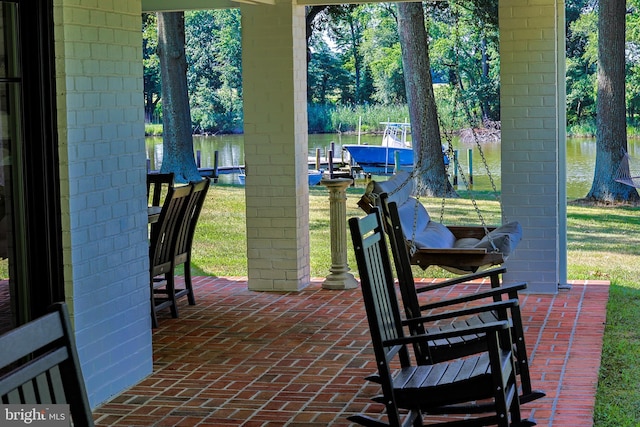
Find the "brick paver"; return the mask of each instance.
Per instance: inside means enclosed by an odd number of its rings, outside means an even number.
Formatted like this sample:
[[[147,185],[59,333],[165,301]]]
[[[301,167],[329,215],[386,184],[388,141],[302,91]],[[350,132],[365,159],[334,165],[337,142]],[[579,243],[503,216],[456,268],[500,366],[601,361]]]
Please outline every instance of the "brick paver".
[[[160,327],[153,333],[154,373],[139,384],[97,408],[94,413],[97,426],[347,426],[347,415],[364,411],[371,414],[382,411],[382,406],[371,402],[369,398],[379,392],[379,386],[367,382],[362,378],[375,371],[364,310],[359,290],[335,291],[322,289],[320,280],[315,281],[305,290],[295,293],[254,292],[247,290],[246,278],[198,277],[194,281],[197,306],[188,306],[184,301],[180,307],[180,318],[174,320],[168,315],[160,315]],[[548,393],[545,398],[523,405],[523,415],[535,418],[539,426],[591,425],[608,294],[608,282],[574,282],[570,290],[562,290],[556,295],[524,294],[521,298],[534,387]],[[450,297],[485,285],[477,283],[471,286],[459,286],[449,291]]]

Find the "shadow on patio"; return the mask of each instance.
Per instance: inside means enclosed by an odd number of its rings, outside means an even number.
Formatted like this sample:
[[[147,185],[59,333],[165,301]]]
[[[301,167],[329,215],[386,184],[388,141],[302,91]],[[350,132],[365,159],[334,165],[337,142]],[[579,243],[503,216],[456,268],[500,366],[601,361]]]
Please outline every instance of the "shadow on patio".
[[[197,305],[189,307],[184,300],[180,306],[180,319],[171,319],[168,313],[160,315],[160,327],[153,332],[154,373],[139,384],[97,408],[93,415],[98,426],[347,426],[347,415],[364,411],[371,413],[382,410],[382,405],[371,403],[370,397],[379,393],[379,386],[365,381],[363,377],[376,371],[369,345],[369,335],[360,290],[336,291],[322,289],[320,279],[299,293],[248,292],[245,278],[197,277],[194,282]],[[523,294],[521,300],[534,387],[546,391],[547,397],[523,406],[523,415],[535,419],[539,426],[591,426],[608,295],[608,282],[581,281],[555,295]],[[452,296],[488,285],[475,282],[468,286],[458,285],[446,295]]]

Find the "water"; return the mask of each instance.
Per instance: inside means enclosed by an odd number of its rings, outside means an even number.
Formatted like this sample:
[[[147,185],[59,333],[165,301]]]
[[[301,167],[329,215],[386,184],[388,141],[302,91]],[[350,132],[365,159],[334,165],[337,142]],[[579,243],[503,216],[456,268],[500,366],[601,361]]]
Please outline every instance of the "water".
[[[567,198],[574,199],[586,196],[592,184],[596,152],[596,144],[594,139],[580,138],[567,139]],[[459,153],[459,159],[464,171],[468,176],[468,150],[472,149],[473,167],[473,183],[476,190],[491,190],[489,174],[493,177],[498,190],[500,189],[500,143],[486,143],[481,146],[486,160],[487,168],[483,164],[482,157],[477,146],[455,140],[451,143]],[[214,167],[214,151],[218,151],[219,165],[238,167],[244,163],[243,135],[222,135],[218,136],[194,136],[194,149],[201,152],[201,167]],[[358,144],[358,135],[322,134],[311,134],[309,138],[309,155],[314,158],[316,149],[320,149],[323,155],[330,148],[331,143],[335,143],[336,152],[335,157],[340,157],[342,144]],[[162,151],[162,137],[148,137],[146,143],[147,153],[152,169],[156,169],[156,165],[161,165]],[[640,159],[640,142],[631,139],[628,144],[629,153],[632,158]],[[359,143],[380,144],[380,135],[362,135]],[[237,183],[237,174],[221,175],[220,181],[224,183]]]

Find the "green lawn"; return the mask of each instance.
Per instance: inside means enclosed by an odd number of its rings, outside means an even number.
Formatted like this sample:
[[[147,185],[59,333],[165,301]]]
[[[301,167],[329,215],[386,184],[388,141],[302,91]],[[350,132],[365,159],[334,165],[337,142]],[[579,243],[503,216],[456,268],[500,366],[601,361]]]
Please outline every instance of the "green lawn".
[[[604,341],[603,354],[594,420],[597,427],[640,426],[640,303],[640,207],[587,207],[570,204],[568,208],[568,262],[570,279],[603,279],[611,282]],[[247,275],[245,231],[244,187],[216,185],[210,189],[199,223],[193,249],[194,274],[224,276],[243,276]],[[330,265],[329,206],[327,189],[319,186],[310,189],[311,272],[313,277],[326,277]],[[463,198],[446,200],[444,218],[446,224],[478,224],[479,220],[471,202]],[[488,224],[500,222],[498,203],[484,193],[477,196],[480,211]],[[363,191],[361,187],[348,189],[347,217],[364,215],[355,205]],[[433,218],[440,218],[442,200],[422,198]],[[432,267],[424,271],[416,269],[416,275],[424,277],[443,277],[451,274]],[[353,251],[348,247],[349,265],[355,266]]]

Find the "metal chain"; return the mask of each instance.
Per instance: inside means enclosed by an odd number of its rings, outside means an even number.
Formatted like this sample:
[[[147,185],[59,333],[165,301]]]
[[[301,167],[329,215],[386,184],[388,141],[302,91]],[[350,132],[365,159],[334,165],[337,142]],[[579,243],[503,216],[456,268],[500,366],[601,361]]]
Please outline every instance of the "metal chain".
[[[485,234],[488,238],[494,251],[499,252],[491,237],[483,215],[478,205],[473,191],[469,185],[467,178],[458,161],[457,170],[465,186],[469,192],[474,209],[484,230]],[[406,186],[410,181],[415,179],[417,173],[422,172],[423,164],[422,166],[423,158],[426,154],[426,144],[421,144],[421,149],[417,160],[407,179],[394,189],[388,193],[389,196],[394,194]],[[473,125],[470,120],[472,133],[477,146],[484,166],[490,181],[494,194],[498,195],[497,188],[493,177],[490,171],[487,160]],[[466,103],[460,100],[459,89],[456,84],[454,91],[454,97],[452,119],[452,123],[457,115],[458,102],[461,102],[467,117],[471,117],[469,109]],[[418,208],[417,203],[414,211],[413,225],[409,251],[412,257],[417,250],[415,243],[415,237],[417,232]],[[452,141],[452,132],[445,132],[445,137],[447,141],[447,154],[449,158],[449,164],[451,164],[454,151]],[[444,223],[444,216],[446,201],[446,191],[444,191],[441,203],[440,216],[440,223]],[[456,17],[456,23],[454,33],[455,40],[459,40],[459,25]],[[449,165],[445,165],[445,172],[444,176],[445,184],[445,190],[448,183],[448,175]],[[417,202],[420,203],[421,188],[416,188],[415,197]],[[438,113],[440,127],[444,130],[445,126]],[[458,50],[454,49],[456,60],[458,64]]]
[[[471,117],[470,112],[466,103],[460,99],[460,90],[457,84],[454,88],[454,97],[452,117],[452,126],[457,116],[458,106],[458,102],[462,103],[465,113],[469,119],[474,138],[479,149],[483,163],[488,174],[495,193],[497,194],[496,187],[493,178],[490,173],[489,167],[478,139],[470,119]],[[457,170],[465,186],[468,190],[474,209],[484,230],[485,234],[488,238],[494,251],[498,251],[489,232],[485,219],[480,210],[474,193],[470,186],[459,162],[457,162]],[[450,157],[450,162],[454,151],[453,148],[451,132],[445,132],[448,144],[448,154]],[[454,26],[454,41],[459,40],[459,24],[456,12],[456,22]],[[446,197],[443,195],[441,207],[440,222],[444,222],[445,201]],[[459,43],[454,43],[454,49],[455,63],[459,64],[459,57],[457,47]],[[456,5],[454,1],[452,5],[455,9]],[[440,119],[442,128],[444,129],[442,120]],[[444,178],[447,179],[447,173]],[[457,78],[461,78],[459,75]]]
[[[471,129],[474,140],[479,152],[484,167],[487,173],[495,199],[499,202],[501,209],[501,215],[503,224],[508,221],[502,209],[501,204],[501,197],[497,189],[493,175],[490,170],[487,160],[476,132],[475,128],[472,127]]]

